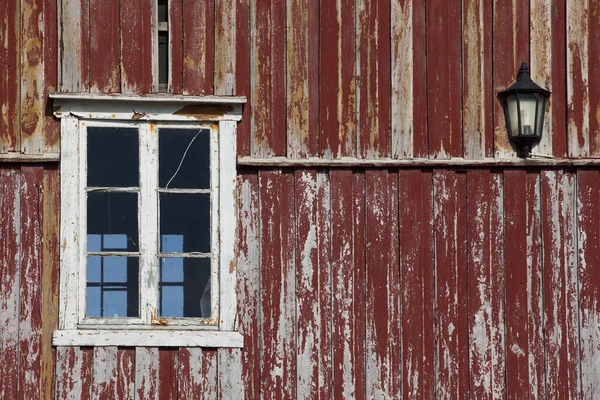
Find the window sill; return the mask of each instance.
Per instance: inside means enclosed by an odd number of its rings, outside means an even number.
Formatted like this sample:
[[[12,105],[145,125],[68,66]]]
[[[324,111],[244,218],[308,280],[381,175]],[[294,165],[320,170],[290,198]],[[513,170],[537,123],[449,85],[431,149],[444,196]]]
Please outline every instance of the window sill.
[[[107,329],[99,330],[58,330],[53,333],[53,346],[118,346],[171,347],[220,347],[243,348],[243,337],[240,333],[233,331],[181,330],[111,330]]]

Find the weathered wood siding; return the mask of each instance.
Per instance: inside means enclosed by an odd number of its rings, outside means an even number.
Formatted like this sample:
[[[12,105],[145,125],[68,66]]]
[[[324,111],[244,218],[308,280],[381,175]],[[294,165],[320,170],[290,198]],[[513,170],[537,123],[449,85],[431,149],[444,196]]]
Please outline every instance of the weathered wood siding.
[[[51,347],[51,337],[58,320],[59,173],[56,163],[1,163],[0,174],[0,399],[136,398],[141,399],[456,398],[600,398],[600,168],[456,168],[439,163],[435,168],[239,168],[237,194],[239,216],[237,245],[238,325],[245,338],[244,349],[179,348]],[[511,159],[517,157],[507,139],[503,113],[495,95],[514,81],[519,63],[529,61],[533,79],[553,92],[548,105],[544,139],[533,152],[556,157],[600,157],[600,31],[598,3],[591,0],[433,0],[428,2],[413,0],[215,0],[205,1],[171,0],[171,78],[168,93],[198,95],[245,95],[248,99],[237,137],[239,155],[253,157],[395,159]],[[154,93],[151,0],[6,0],[0,8],[0,160],[37,160],[60,153],[59,124],[51,115],[48,91],[138,94]]]

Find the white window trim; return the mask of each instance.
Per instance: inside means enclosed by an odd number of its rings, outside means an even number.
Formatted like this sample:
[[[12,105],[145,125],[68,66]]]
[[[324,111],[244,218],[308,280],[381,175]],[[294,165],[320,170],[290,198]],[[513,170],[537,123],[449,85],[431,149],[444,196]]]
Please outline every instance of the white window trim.
[[[61,217],[59,326],[53,337],[53,344],[57,346],[110,346],[243,347],[243,336],[236,331],[236,273],[234,253],[236,225],[235,192],[236,125],[241,118],[243,97],[221,96],[171,96],[167,95],[129,96],[74,94],[51,94],[54,104],[55,116],[61,119]],[[141,135],[141,130],[175,122],[187,122],[194,126],[204,126],[212,124],[211,141],[218,143],[218,167],[210,170],[218,174],[217,184],[218,196],[218,213],[212,212],[213,218],[218,218],[218,243],[213,243],[218,253],[218,290],[213,291],[213,300],[218,296],[218,317],[206,324],[190,324],[190,320],[157,320],[151,316],[141,315],[137,324],[110,325],[115,321],[94,319],[97,323],[91,325],[82,316],[81,308],[84,304],[85,279],[82,271],[85,265],[85,224],[80,223],[85,213],[82,196],[86,170],[82,166],[82,152],[86,152],[85,139],[81,127],[88,119],[92,125],[103,125],[101,121],[136,122],[140,126],[140,161],[154,162],[157,156],[157,144],[142,142],[151,135]],[[143,180],[154,179],[155,171],[145,175],[141,170],[140,199],[155,199],[152,195],[142,196],[143,190],[153,190]],[[154,293],[154,287],[142,280],[140,284],[140,301],[147,301],[148,293]],[[157,249],[157,231],[145,235],[146,245]],[[157,206],[152,204],[141,206],[158,213]],[[157,218],[141,211],[142,218]],[[152,325],[146,323],[150,320],[154,321]],[[140,258],[140,264],[146,261]]]

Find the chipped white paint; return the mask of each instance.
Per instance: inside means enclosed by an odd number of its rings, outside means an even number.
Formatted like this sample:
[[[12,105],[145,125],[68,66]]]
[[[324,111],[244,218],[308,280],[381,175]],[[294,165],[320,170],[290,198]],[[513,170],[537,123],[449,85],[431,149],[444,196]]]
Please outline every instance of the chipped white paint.
[[[135,400],[158,400],[159,367],[159,352],[158,348],[144,347],[135,347]]]
[[[510,348],[513,353],[518,356],[521,357],[525,356],[525,353],[521,347],[516,343],[514,343]]]
[[[99,392],[104,393],[104,396],[108,396],[114,398],[119,398],[119,394],[117,392],[117,384],[112,385],[114,392],[112,393],[107,392],[106,387],[112,382],[116,382],[117,376],[117,347],[112,346],[110,347],[95,347],[93,351],[93,397],[94,399],[101,398]]]
[[[589,35],[588,30],[589,0],[575,0],[567,2],[567,78],[567,106],[569,111],[568,116],[568,139],[567,144],[569,157],[589,157],[589,118],[590,112],[588,76],[589,67],[588,42]],[[574,110],[580,110],[582,116],[581,127],[574,118]],[[581,103],[574,101],[576,95],[581,97]],[[575,88],[575,80],[582,82]]]
[[[219,5],[214,9],[221,12],[216,15],[216,19],[215,26],[220,28],[215,30],[214,81],[215,95],[233,95],[235,91],[236,77],[235,79],[236,63],[236,21],[236,0],[218,0]]]
[[[413,121],[414,117],[413,102],[413,28],[412,1],[391,1],[391,21],[392,37],[391,41],[392,61],[392,100],[392,115],[391,119],[392,133],[392,158],[413,158],[413,140],[414,130]]]
[[[600,317],[599,319],[600,310],[597,303],[597,299],[594,299],[593,303],[589,309],[581,309],[581,326],[580,330],[581,348],[582,394],[585,399],[594,399],[600,397]]]
[[[531,48],[530,54],[531,62],[531,78],[541,86],[546,88],[551,91],[552,87],[551,75],[552,71],[552,32],[551,28],[552,10],[553,4],[552,0],[531,0],[530,9],[530,26]],[[552,146],[553,129],[552,122],[552,114],[553,110],[551,97],[547,103],[542,138],[536,150],[539,154],[553,155]]]
[[[220,398],[225,399],[245,399],[244,386],[242,380],[242,373],[241,350],[236,348],[237,349],[218,349],[218,364],[217,368],[218,374],[218,385]]]
[[[58,347],[56,353],[56,374],[55,383],[56,381],[55,392],[56,398],[68,400],[79,400],[92,397],[90,393],[84,393],[83,389],[86,383],[86,375],[83,363],[83,351],[75,347]]]

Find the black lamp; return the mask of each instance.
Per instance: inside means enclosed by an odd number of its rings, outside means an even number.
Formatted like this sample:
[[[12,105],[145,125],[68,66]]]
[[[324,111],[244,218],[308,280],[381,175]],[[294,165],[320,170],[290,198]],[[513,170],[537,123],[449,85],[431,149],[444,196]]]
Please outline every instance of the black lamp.
[[[507,89],[497,94],[503,107],[509,139],[516,145],[519,151],[519,156],[526,157],[530,154],[531,148],[538,144],[542,137],[546,104],[547,100],[550,96],[551,92],[544,89],[531,80],[527,65],[524,61],[521,65],[516,82]]]

